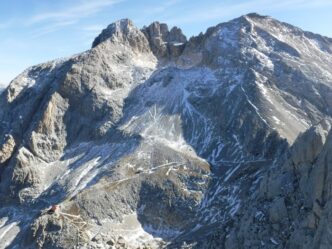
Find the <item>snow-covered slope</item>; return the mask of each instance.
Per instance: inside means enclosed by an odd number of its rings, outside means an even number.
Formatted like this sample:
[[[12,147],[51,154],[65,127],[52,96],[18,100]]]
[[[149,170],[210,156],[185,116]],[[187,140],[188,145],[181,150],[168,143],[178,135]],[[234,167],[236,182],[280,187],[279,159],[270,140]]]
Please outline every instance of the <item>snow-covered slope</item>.
[[[328,132],[332,109],[332,43],[331,39],[303,31],[290,25],[254,13],[211,27],[205,34],[187,40],[179,28],[168,29],[167,25],[156,22],[139,31],[130,20],[125,19],[110,25],[95,39],[91,50],[68,59],[59,60],[31,67],[13,80],[0,99],[0,143],[0,242],[0,247],[43,248],[107,248],[112,245],[125,248],[149,247],[154,248],[180,248],[186,243],[195,248],[217,248],[217,244],[229,248],[271,248],[289,242],[289,238],[273,235],[271,231],[282,232],[278,218],[257,226],[259,230],[264,228],[268,233],[252,234],[247,228],[254,224],[250,214],[257,212],[257,219],[264,216],[269,208],[283,208],[279,201],[275,206],[273,200],[286,195],[275,191],[266,200],[262,197],[271,175],[285,167],[287,157],[300,142],[298,136],[314,125],[324,121],[322,136]],[[40,212],[55,204],[61,206],[54,216]],[[294,179],[276,174],[286,185]],[[294,190],[294,197],[302,194],[301,190]],[[255,210],[263,202],[265,209]],[[286,207],[296,213],[296,207]],[[314,230],[308,240],[314,240]]]

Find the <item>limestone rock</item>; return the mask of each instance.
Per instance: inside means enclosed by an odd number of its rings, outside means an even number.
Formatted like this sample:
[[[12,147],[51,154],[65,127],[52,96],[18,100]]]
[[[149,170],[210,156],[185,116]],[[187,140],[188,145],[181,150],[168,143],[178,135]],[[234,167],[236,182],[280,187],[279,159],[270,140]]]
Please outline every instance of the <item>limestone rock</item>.
[[[330,129],[330,124],[324,119],[321,123],[316,126],[312,127],[302,135],[298,137],[297,141],[292,148],[292,157],[294,164],[298,165],[298,164],[307,162],[312,163],[316,159],[322,148],[326,140],[327,134]]]
[[[37,155],[44,160],[49,162],[56,160],[60,158],[66,145],[66,128],[64,122],[64,116],[68,108],[68,104],[67,100],[63,99],[58,93],[54,93],[51,98],[43,113],[43,116],[38,125],[31,135],[31,150]]]
[[[4,163],[11,157],[16,145],[15,141],[12,135],[8,134],[10,135],[6,134],[4,140],[0,148],[0,164],[2,164]]]
[[[141,52],[145,52],[149,51],[148,43],[145,37],[133,24],[131,20],[127,19],[123,19],[110,25],[105,29],[102,32],[94,41],[92,45],[93,48],[97,46],[107,40],[114,42],[124,43],[128,43],[131,47]]]
[[[146,36],[153,52],[157,57],[179,57],[181,54],[187,41],[186,37],[178,27],[174,27],[169,31],[168,25],[163,23],[155,22],[146,27],[143,28],[142,31]]]

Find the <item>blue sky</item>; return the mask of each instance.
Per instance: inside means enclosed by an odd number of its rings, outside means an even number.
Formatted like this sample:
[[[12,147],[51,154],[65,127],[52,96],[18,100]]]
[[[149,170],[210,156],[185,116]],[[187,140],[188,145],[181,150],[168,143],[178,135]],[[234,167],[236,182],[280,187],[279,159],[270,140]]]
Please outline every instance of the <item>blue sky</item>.
[[[114,21],[123,18],[131,18],[139,28],[156,20],[181,27],[187,36],[196,35],[210,26],[229,20],[250,12],[257,12],[264,15],[269,15],[282,21],[288,22],[306,30],[332,37],[332,0],[211,0],[171,0],[165,1],[143,0],[18,0],[1,0],[0,5],[0,82],[6,84],[22,71],[29,66],[57,58],[69,56],[89,49],[93,40],[103,28]]]

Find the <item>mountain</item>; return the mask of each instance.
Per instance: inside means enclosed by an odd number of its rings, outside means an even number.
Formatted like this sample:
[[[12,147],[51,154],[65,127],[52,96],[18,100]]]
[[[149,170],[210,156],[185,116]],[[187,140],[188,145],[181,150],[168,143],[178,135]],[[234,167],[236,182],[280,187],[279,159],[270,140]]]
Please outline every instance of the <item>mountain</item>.
[[[330,248],[332,225],[331,186],[332,158],[329,152],[332,148],[331,122],[332,110],[332,39],[308,32],[266,16],[249,14],[210,28],[203,34],[187,39],[179,28],[156,22],[139,30],[129,19],[123,19],[108,26],[94,41],[91,49],[79,55],[34,66],[21,73],[0,96],[0,242],[0,248],[266,248]]]

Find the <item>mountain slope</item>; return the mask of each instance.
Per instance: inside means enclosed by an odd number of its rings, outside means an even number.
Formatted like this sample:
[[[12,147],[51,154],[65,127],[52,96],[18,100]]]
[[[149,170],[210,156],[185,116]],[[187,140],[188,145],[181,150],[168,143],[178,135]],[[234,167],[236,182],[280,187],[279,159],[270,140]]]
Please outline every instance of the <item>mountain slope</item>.
[[[0,97],[1,138],[0,155],[0,217],[0,248],[17,246],[23,248],[69,248],[80,246],[88,248],[110,247],[136,248],[140,246],[179,248],[186,242],[197,248],[214,248],[221,244],[226,248],[304,248],[309,245],[321,246],[329,238],[327,225],[318,218],[310,233],[297,224],[292,231],[289,224],[280,222],[287,212],[295,213],[289,219],[290,223],[312,216],[310,200],[314,195],[298,182],[305,181],[312,170],[296,173],[303,160],[289,159],[307,157],[325,169],[324,177],[328,177],[324,155],[320,156],[317,151],[328,151],[330,126],[332,102],[332,40],[256,14],[250,14],[208,29],[206,33],[188,40],[177,27],[168,30],[167,25],[156,22],[140,30],[129,20],[125,19],[110,25],[95,39],[91,50],[68,59],[50,62],[29,68],[15,79]],[[61,206],[55,215],[41,215],[41,211],[55,204]],[[302,217],[296,212],[301,209],[301,196],[310,203]],[[325,189],[319,204],[324,198],[323,211],[330,199]],[[294,186],[285,192],[276,191],[283,185]],[[304,237],[308,243],[295,244]],[[326,179],[320,189],[329,187]],[[328,206],[322,215],[329,217]],[[311,133],[320,134],[318,141]],[[314,184],[317,180],[314,175],[310,178]],[[286,236],[278,235],[284,230]]]

